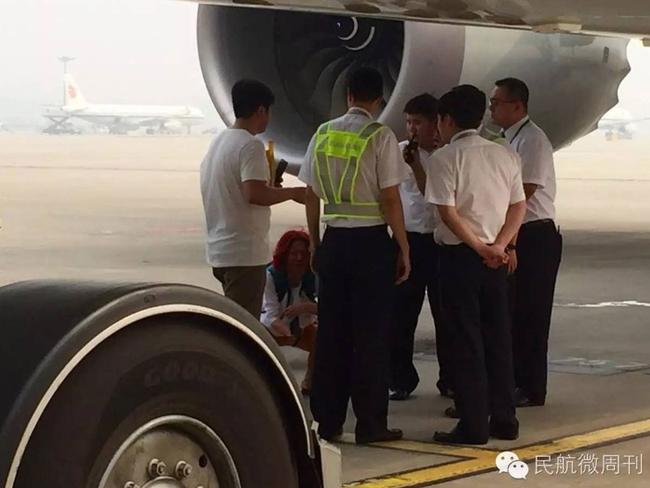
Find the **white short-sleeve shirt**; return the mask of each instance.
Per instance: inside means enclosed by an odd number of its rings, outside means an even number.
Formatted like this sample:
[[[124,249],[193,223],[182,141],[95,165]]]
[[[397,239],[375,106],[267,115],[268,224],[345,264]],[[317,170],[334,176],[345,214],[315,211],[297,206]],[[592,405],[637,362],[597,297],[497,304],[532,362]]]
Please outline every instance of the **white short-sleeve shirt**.
[[[312,300],[303,292],[301,292],[301,286],[290,288],[285,295],[282,300],[278,300],[277,290],[271,272],[267,270],[265,290],[264,291],[262,311],[260,319],[261,323],[270,329],[272,324],[281,317],[282,313],[287,309],[290,300],[293,305],[305,303],[312,303]],[[303,314],[299,316],[299,326],[303,328],[317,321],[317,317],[312,314]],[[287,326],[289,326],[289,321],[285,320]]]
[[[201,165],[200,180],[207,229],[206,246],[207,261],[212,267],[257,266],[267,264],[271,261],[269,242],[270,217],[271,213],[269,207],[250,204],[245,198],[243,192],[243,181],[253,180],[269,181],[270,174],[263,143],[244,129],[228,128],[216,135]]]
[[[458,212],[465,220],[474,234],[484,243],[493,243],[504,225],[509,206],[525,200],[519,158],[512,150],[483,138],[474,130],[467,130],[457,134],[448,145],[436,151],[430,159],[427,173],[426,196],[427,201],[436,205],[455,206]],[[439,244],[452,245],[463,243],[441,220],[435,231],[435,239]]]
[[[403,160],[396,136],[390,128],[384,126],[379,132],[372,137],[360,159],[360,169],[355,188],[355,194],[359,201],[379,201],[380,190],[398,185],[407,178],[408,173]],[[353,107],[346,114],[330,122],[332,128],[343,131],[358,132],[372,120],[372,115],[362,108]],[[318,196],[323,199],[314,167],[316,163],[314,151],[316,133],[310,141],[298,178],[307,185],[311,187]],[[333,227],[343,227],[348,228],[374,226],[384,224],[384,219],[380,217],[376,219],[360,219],[341,217],[323,216],[322,221]],[[343,168],[333,168],[337,172]]]
[[[436,206],[428,203],[418,187],[414,172],[410,166],[405,162],[402,163],[407,167],[408,175],[407,179],[400,184],[399,190],[403,209],[405,225],[407,232],[412,232],[426,234],[433,233],[438,218]],[[418,147],[421,164],[426,173],[428,166],[427,161],[434,152],[429,152],[420,147]],[[409,141],[402,141],[399,146],[402,152]]]
[[[521,158],[522,172],[522,179],[524,184],[537,184],[537,189],[527,202],[527,211],[523,223],[546,219],[555,219],[556,179],[554,165],[553,148],[544,131],[526,116],[520,121],[509,128],[505,132],[505,136],[508,142]]]

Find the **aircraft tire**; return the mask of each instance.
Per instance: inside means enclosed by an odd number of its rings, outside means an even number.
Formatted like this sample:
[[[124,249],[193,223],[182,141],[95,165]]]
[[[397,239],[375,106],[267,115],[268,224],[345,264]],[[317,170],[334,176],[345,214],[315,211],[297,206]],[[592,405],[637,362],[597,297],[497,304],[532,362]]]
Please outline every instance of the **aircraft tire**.
[[[236,339],[183,315],[147,317],[138,327],[130,327],[108,338],[79,363],[56,391],[29,439],[12,488],[31,488],[45,485],[51,488],[99,488],[159,486],[197,487],[204,486],[255,488],[298,488],[298,474],[284,419],[277,413],[283,410],[265,374]]]

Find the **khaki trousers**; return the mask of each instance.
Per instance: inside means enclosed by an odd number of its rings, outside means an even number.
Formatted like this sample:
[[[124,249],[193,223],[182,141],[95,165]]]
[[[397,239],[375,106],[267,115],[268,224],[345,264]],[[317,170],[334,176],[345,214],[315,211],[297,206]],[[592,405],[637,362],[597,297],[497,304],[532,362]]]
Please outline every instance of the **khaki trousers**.
[[[243,266],[233,267],[213,268],[213,274],[218,281],[220,281],[223,287],[225,296],[237,303],[245,309],[259,321],[260,318],[263,300],[263,296],[266,282],[266,265],[259,266]]]

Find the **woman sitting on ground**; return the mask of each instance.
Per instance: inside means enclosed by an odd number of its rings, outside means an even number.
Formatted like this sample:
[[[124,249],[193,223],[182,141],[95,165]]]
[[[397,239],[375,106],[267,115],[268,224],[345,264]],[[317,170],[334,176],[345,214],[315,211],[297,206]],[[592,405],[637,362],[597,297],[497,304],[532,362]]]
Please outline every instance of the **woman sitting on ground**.
[[[307,371],[301,385],[302,392],[307,395],[310,390],[317,325],[316,279],[310,268],[309,236],[305,231],[291,230],[282,235],[276,246],[273,256],[273,262],[267,269],[267,277],[262,310],[261,321],[269,330],[279,345],[296,347],[309,352]]]

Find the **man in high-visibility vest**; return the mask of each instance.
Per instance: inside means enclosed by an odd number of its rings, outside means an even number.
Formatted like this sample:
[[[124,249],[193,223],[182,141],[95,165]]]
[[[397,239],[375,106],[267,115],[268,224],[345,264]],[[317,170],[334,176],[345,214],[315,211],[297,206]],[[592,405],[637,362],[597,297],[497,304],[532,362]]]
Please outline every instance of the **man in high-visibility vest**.
[[[389,331],[395,282],[404,282],[410,274],[410,260],[398,185],[408,176],[395,133],[373,119],[383,106],[383,81],[379,72],[371,68],[358,68],[348,79],[348,113],[321,125],[311,140],[299,177],[307,186],[306,208],[312,249],[313,266],[319,277],[319,324],[311,399],[311,407],[322,438],[334,440],[342,431],[350,398],[357,418],[355,433],[357,444],[402,438],[402,431],[387,428],[389,365]],[[327,227],[320,243],[320,200],[324,201],[323,220]],[[398,253],[386,227],[391,228],[399,249]]]

